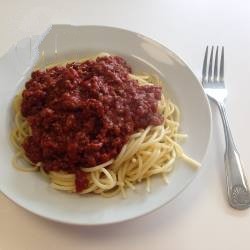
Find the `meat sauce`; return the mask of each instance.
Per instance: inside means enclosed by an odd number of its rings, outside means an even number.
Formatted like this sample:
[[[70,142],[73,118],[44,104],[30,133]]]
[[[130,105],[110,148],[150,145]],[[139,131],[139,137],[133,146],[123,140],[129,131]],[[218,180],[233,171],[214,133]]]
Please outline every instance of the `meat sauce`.
[[[132,134],[151,125],[155,126],[160,124],[164,121],[157,111],[158,102],[161,97],[161,87],[149,85],[139,85],[137,81],[130,78],[131,69],[122,57],[114,56],[99,57],[94,61],[88,61],[81,63],[76,62],[47,69],[43,71],[39,70],[33,72],[30,79],[26,84],[22,94],[21,113],[27,119],[33,134],[25,139],[23,146],[27,157],[34,163],[41,162],[45,171],[63,171],[76,174],[76,191],[79,192],[88,187],[88,177],[79,169],[85,167],[92,167],[105,162],[117,156]]]

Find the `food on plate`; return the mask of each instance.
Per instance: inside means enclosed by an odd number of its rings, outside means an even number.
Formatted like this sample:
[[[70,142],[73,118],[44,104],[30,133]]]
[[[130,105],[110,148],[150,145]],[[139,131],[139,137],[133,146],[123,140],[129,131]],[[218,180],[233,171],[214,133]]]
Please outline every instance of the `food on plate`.
[[[24,90],[16,96],[14,101],[15,121],[11,136],[12,142],[16,149],[13,165],[17,168],[24,171],[40,171],[49,181],[54,189],[82,194],[93,193],[108,197],[121,193],[126,198],[126,188],[135,189],[138,182],[146,181],[146,190],[150,191],[150,178],[155,175],[161,175],[165,181],[174,168],[174,163],[177,158],[181,158],[196,167],[200,164],[186,155],[177,141],[187,136],[179,132],[180,112],[177,106],[163,92],[161,82],[158,77],[147,74],[137,75],[132,73],[132,69],[122,57],[102,53],[94,57],[83,60],[56,66],[50,66],[43,70],[36,70],[31,75],[31,79],[26,82]]]

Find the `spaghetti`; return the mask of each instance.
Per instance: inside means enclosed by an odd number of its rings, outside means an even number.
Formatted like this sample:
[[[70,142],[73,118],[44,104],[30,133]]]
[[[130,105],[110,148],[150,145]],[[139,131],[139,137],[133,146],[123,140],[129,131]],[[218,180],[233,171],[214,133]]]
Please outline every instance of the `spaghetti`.
[[[130,136],[126,144],[121,149],[117,156],[103,163],[88,167],[81,167],[80,170],[87,180],[88,185],[78,193],[83,194],[92,193],[99,194],[106,197],[110,197],[120,193],[126,198],[126,188],[136,190],[136,184],[142,181],[146,181],[146,190],[150,192],[150,181],[152,176],[161,175],[164,181],[167,182],[168,175],[173,171],[176,158],[180,158],[197,168],[200,164],[185,154],[177,141],[186,138],[187,135],[179,133],[180,119],[180,112],[177,106],[168,98],[162,95],[158,104],[157,111],[163,119],[161,123],[157,126],[151,125],[139,130]],[[48,180],[54,189],[71,192],[76,192],[76,174],[63,171],[46,171],[42,162],[35,163],[26,156],[23,144],[28,136],[32,136],[32,130],[26,118],[22,115],[21,111],[22,95],[20,94],[14,98],[15,125],[11,133],[11,139],[16,151],[13,161],[14,167],[22,171],[40,171]],[[157,77],[148,75],[135,75],[130,72],[129,78],[137,81],[139,85],[159,86],[161,83]],[[93,58],[87,60],[96,60],[100,55]],[[105,53],[100,56],[110,56]]]

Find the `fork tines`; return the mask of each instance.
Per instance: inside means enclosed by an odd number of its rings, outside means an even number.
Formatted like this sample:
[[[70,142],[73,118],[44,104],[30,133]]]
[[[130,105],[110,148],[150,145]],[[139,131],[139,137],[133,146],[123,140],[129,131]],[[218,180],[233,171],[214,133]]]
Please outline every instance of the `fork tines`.
[[[218,82],[216,81],[223,82],[224,80],[224,46],[222,46],[220,59],[220,63],[219,76],[218,73],[218,60],[219,46],[216,46],[215,59],[213,59],[214,55],[214,46],[212,46],[210,53],[209,62],[209,66],[207,70],[207,68],[209,48],[208,45],[206,48],[205,55],[203,63],[202,78],[202,82],[206,82],[205,81],[209,82],[213,81],[214,82]]]

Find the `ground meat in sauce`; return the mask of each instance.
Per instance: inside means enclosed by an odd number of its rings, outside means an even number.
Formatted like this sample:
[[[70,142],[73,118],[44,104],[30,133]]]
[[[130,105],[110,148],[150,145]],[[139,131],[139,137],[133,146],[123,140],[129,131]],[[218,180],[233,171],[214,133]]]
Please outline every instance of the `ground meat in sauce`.
[[[105,162],[117,156],[131,135],[140,129],[144,129],[150,125],[160,125],[163,121],[161,116],[157,111],[157,106],[161,96],[161,87],[148,85],[140,86],[137,81],[129,78],[131,69],[121,57],[116,56],[100,57],[95,61],[87,61],[83,63],[74,62],[62,67],[57,66],[43,71],[38,70],[32,73],[31,78],[26,84],[25,89],[22,94],[23,98],[21,106],[22,115],[27,119],[33,133],[23,142],[23,147],[28,158],[34,163],[42,162],[45,171],[56,171],[63,170],[67,172],[76,174],[76,191],[79,192],[88,186],[87,177],[80,171],[80,167],[91,167]]]

